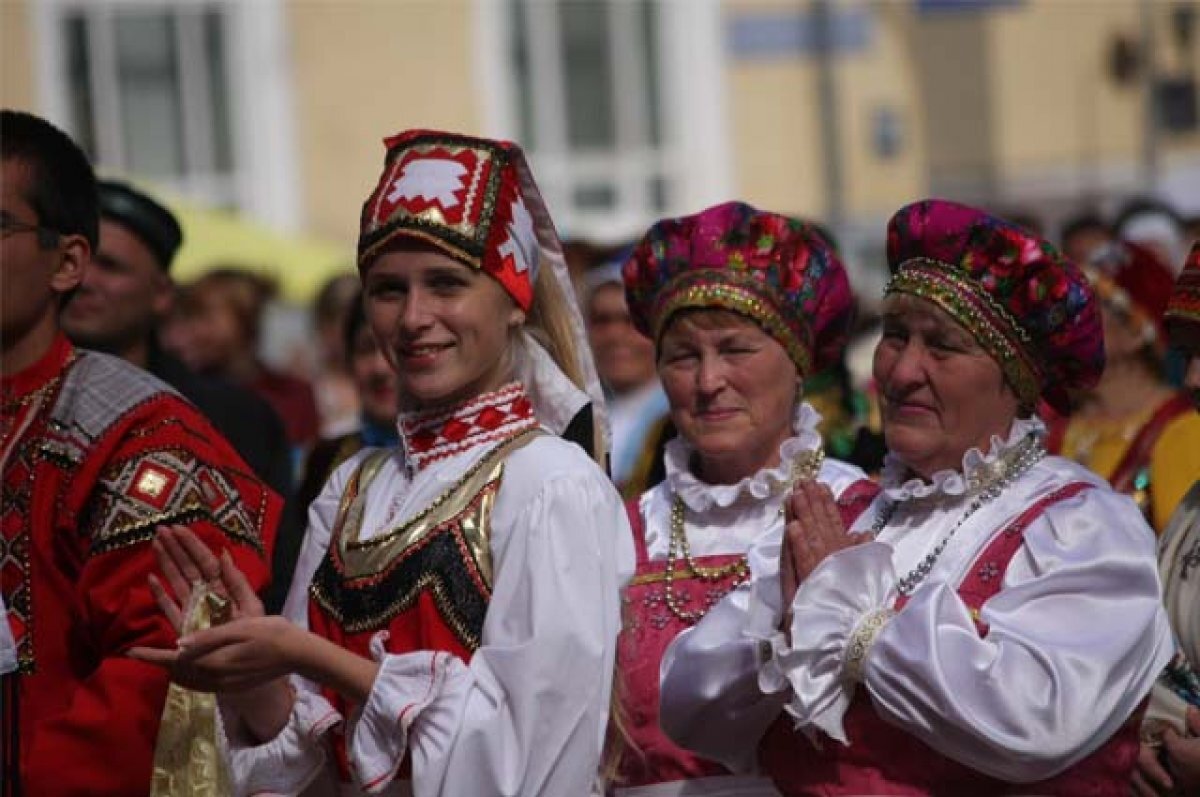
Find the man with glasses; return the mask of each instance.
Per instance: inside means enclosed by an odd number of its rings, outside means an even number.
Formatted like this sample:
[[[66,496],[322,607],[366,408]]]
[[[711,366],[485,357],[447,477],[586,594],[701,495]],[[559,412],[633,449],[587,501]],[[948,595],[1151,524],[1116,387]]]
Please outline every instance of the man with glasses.
[[[167,690],[166,673],[124,655],[132,645],[173,646],[175,630],[161,617],[147,582],[156,562],[150,542],[160,524],[185,524],[216,549],[226,549],[259,586],[265,578],[264,545],[269,545],[279,516],[279,501],[194,408],[163,383],[119,358],[75,348],[60,331],[59,310],[65,298],[78,288],[98,236],[96,181],[86,157],[67,136],[39,117],[5,109],[0,114],[0,521],[0,671],[0,790],[5,795],[149,794],[158,724]]]

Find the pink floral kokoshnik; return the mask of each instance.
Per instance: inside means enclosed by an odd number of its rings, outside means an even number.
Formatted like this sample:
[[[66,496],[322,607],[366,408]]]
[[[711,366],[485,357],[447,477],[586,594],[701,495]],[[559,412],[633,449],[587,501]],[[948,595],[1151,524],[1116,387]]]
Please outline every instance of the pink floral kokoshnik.
[[[380,250],[400,236],[424,241],[469,267],[480,269],[497,279],[523,310],[530,309],[539,262],[539,234],[553,236],[553,227],[520,148],[514,143],[430,130],[408,130],[385,140],[387,153],[383,175],[362,209],[358,250],[359,269],[363,269]]]
[[[1085,275],[1049,243],[1023,229],[977,209],[943,200],[929,199],[900,208],[888,224],[887,257],[892,276],[885,292],[911,294],[936,304],[969,331],[998,364],[1024,405],[1035,406],[1039,396],[1059,412],[1069,412],[1072,394],[1093,387],[1103,371],[1105,360],[1101,320],[1097,302]]]
[[[623,277],[631,312],[638,328],[658,343],[672,316],[681,310],[704,308],[731,310],[754,320],[783,346],[802,376],[811,375],[836,361],[843,349],[853,311],[853,301],[844,266],[811,224],[730,201],[690,216],[662,220],[651,227],[623,266]]]
[[[1169,329],[1178,325],[1185,324],[1200,327],[1200,241],[1193,246],[1181,273],[1176,281],[1165,312],[1165,322]]]

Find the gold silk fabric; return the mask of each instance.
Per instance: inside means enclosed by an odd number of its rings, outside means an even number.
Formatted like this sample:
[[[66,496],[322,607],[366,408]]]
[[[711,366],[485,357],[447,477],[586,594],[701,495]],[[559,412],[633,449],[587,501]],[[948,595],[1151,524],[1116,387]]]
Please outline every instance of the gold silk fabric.
[[[229,780],[218,742],[217,707],[215,694],[192,691],[171,682],[162,714],[155,752],[150,797],[224,797],[231,794]],[[185,612],[185,620],[179,636],[212,627],[214,607],[209,597],[216,595],[206,583],[196,582],[193,587]]]

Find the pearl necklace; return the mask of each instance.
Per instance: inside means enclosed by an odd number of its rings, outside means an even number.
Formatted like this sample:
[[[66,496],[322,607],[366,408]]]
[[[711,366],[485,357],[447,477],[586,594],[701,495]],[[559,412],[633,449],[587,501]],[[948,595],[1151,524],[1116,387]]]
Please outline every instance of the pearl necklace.
[[[714,582],[730,575],[734,576],[729,588],[714,596],[714,604],[735,588],[746,581],[750,574],[747,558],[744,554],[731,564],[715,567],[706,567],[698,564],[692,557],[685,530],[684,505],[682,498],[675,496],[671,506],[670,535],[664,577],[664,596],[667,607],[677,618],[690,625],[704,616],[706,610],[689,611],[682,608],[673,588],[679,557],[682,556],[687,569],[680,574],[681,578],[693,577],[705,582]],[[819,448],[804,453],[795,460],[792,467],[792,484],[804,480],[814,479],[819,471],[824,458],[824,450]],[[782,503],[778,514],[783,515]]]
[[[897,590],[906,597],[910,596],[928,575],[953,537],[973,514],[1000,495],[1005,489],[1045,456],[1046,452],[1037,436],[1031,434],[1022,439],[1020,443],[995,462],[982,464],[968,480],[968,487],[975,495],[965,512],[932,550],[908,573],[898,581]],[[869,532],[875,538],[887,525],[899,505],[898,501],[893,501],[880,509]]]

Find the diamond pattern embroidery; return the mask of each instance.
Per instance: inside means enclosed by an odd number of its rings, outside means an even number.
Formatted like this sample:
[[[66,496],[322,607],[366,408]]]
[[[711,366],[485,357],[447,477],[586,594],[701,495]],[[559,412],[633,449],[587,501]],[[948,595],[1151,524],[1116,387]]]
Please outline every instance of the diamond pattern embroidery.
[[[3,596],[7,617],[17,648],[19,671],[28,674],[34,670],[34,659],[29,570],[30,546],[30,507],[31,491],[27,488],[32,478],[32,470],[28,460],[30,447],[24,447],[5,469],[0,493],[3,503],[0,525],[0,592]]]
[[[178,450],[160,450],[142,454],[138,458],[116,464],[100,482],[91,516],[92,554],[101,553],[150,539],[159,524],[203,518],[210,519],[232,538],[260,547],[258,525],[251,513],[258,507],[246,507],[238,500],[238,494],[225,476],[213,468],[197,461],[189,452]]]
[[[519,384],[515,383],[485,395],[449,413],[408,416],[402,420],[408,455],[413,466],[418,470],[430,462],[458,453],[472,446],[498,439],[537,425],[532,405]]]

